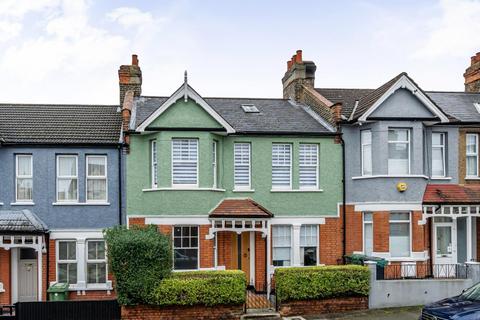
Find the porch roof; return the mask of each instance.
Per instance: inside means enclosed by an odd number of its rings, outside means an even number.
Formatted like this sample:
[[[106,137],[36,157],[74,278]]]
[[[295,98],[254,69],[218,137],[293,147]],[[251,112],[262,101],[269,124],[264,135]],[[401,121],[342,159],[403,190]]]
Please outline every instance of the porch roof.
[[[48,229],[41,219],[32,212],[28,210],[0,210],[0,233],[19,234],[38,233],[45,233]]]
[[[467,185],[445,184],[429,184],[426,188],[423,199],[423,204],[480,204],[480,185]]]
[[[249,198],[245,199],[225,199],[216,206],[210,213],[209,217],[212,218],[272,218],[273,214],[265,208],[253,200]]]

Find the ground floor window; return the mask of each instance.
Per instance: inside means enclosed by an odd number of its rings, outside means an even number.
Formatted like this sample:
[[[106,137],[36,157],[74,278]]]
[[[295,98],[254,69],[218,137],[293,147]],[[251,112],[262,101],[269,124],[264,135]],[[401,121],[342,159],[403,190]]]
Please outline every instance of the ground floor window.
[[[300,231],[300,251],[301,265],[306,266],[312,266],[317,265],[317,254],[318,238],[318,234],[317,225],[302,225]]]
[[[291,266],[291,226],[273,226],[272,229],[273,265],[276,266]]]
[[[87,243],[87,284],[95,284],[106,283],[107,277],[106,261],[105,240],[88,240]]]
[[[368,256],[371,256],[373,252],[373,214],[370,212],[364,212],[363,215],[363,231],[364,233],[363,238],[363,242],[364,254]]]
[[[199,240],[198,231],[198,226],[175,226],[173,234],[174,250],[174,270],[189,270],[198,269]]]
[[[77,264],[76,241],[72,240],[66,241],[58,241],[58,257],[57,261],[58,265],[57,270],[58,272],[57,281],[62,283],[77,284]]]
[[[390,228],[389,245],[389,249],[391,257],[406,257],[410,256],[410,212],[391,212],[389,219]]]

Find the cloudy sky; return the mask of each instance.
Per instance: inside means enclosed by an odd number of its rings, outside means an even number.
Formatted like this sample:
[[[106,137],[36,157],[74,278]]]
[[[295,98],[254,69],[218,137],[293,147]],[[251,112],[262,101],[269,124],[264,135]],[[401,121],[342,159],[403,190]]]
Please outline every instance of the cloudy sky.
[[[118,65],[128,64],[132,53],[138,54],[144,77],[143,94],[148,95],[168,95],[182,83],[184,69],[189,71],[189,82],[203,96],[280,97],[282,77],[288,60],[296,49],[303,49],[305,59],[312,60],[317,64],[316,87],[376,87],[402,71],[408,72],[422,88],[429,90],[463,90],[463,74],[471,55],[480,50],[480,0],[327,1],[233,0],[229,1],[197,0],[155,1],[97,0],[0,0],[0,102],[85,103],[118,103]]]

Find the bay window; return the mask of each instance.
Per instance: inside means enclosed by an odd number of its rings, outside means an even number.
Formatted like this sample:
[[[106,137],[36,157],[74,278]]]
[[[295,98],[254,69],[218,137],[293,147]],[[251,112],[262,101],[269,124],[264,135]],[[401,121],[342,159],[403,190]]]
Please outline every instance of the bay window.
[[[406,257],[410,256],[410,212],[394,212],[390,213],[389,220],[390,231],[389,242],[389,249],[391,257]]]
[[[368,175],[372,175],[372,137],[371,130],[362,130],[361,133],[361,155],[362,171],[362,175],[364,176]]]
[[[57,201],[62,202],[78,202],[78,157],[75,155],[58,155],[57,160]]]
[[[68,283],[72,285],[77,283],[77,262],[76,245],[76,241],[72,240],[63,240],[57,242],[58,249],[57,254],[57,281],[61,283]]]
[[[407,129],[388,129],[388,174],[393,175],[410,174],[410,131]]]
[[[33,200],[32,196],[33,190],[33,170],[32,155],[16,155],[16,202],[29,202]]]
[[[198,139],[172,139],[172,184],[175,186],[198,186]]]
[[[235,189],[251,189],[251,169],[250,165],[251,159],[251,147],[250,143],[234,143],[234,179]]]
[[[174,260],[174,270],[193,270],[199,268],[198,261],[199,247],[199,243],[198,226],[174,226],[173,238]]]
[[[272,228],[272,258],[274,266],[291,266],[291,226],[275,225]]]
[[[292,169],[291,152],[291,144],[272,144],[272,188],[277,189],[291,189],[291,173]]]
[[[469,177],[477,177],[478,175],[478,135],[476,134],[467,134],[466,137],[466,176]]]
[[[300,144],[299,149],[299,184],[301,189],[309,189],[318,188],[318,144]]]
[[[86,199],[89,202],[107,202],[107,156],[87,156],[86,159],[87,164],[86,183],[87,196]]]
[[[318,236],[318,232],[317,225],[302,225],[300,229],[300,251],[301,265],[306,266],[313,266],[317,265],[317,258]]]
[[[102,284],[106,283],[107,279],[106,257],[105,242],[104,240],[87,240],[87,284]]]
[[[432,133],[432,177],[446,177],[445,154],[445,133]]]

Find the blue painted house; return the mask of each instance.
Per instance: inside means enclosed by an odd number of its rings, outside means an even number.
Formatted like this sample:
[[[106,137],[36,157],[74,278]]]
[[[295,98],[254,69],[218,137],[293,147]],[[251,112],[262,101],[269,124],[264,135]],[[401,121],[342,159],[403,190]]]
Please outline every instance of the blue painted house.
[[[0,304],[9,304],[18,301],[46,300],[46,290],[53,282],[68,282],[71,291],[70,298],[94,298],[111,297],[112,284],[108,272],[102,230],[122,223],[121,178],[122,157],[121,118],[118,106],[94,105],[42,105],[0,104]]]

